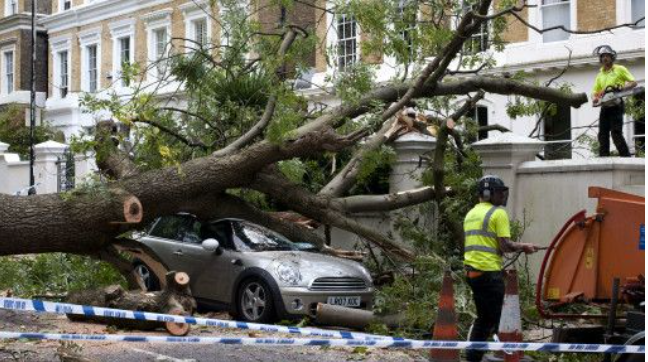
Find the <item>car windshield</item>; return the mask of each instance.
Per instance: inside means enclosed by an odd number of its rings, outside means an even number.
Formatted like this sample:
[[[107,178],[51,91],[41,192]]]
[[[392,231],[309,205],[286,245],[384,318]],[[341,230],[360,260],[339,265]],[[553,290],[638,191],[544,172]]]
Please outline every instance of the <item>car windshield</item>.
[[[244,222],[235,222],[233,225],[235,235],[241,240],[243,245],[238,245],[242,251],[272,251],[277,250],[296,251],[300,250],[297,245],[281,235],[275,232],[260,226]]]

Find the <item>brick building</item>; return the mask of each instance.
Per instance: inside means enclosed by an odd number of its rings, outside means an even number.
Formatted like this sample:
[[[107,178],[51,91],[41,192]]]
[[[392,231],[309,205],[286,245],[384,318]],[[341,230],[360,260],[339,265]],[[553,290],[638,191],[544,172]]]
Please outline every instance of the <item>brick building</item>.
[[[598,59],[591,54],[595,47],[602,44],[608,44],[618,51],[618,63],[627,66],[637,79],[643,82],[645,70],[645,21],[631,27],[624,27],[613,31],[594,34],[570,34],[559,29],[541,34],[532,30],[516,19],[510,19],[508,27],[502,37],[508,43],[503,52],[495,52],[489,44],[489,28],[485,27],[469,41],[471,50],[495,57],[496,66],[484,73],[497,74],[527,72],[530,81],[537,81],[542,84],[561,72],[569,64],[569,69],[557,82],[571,83],[573,91],[590,93],[599,68]],[[549,117],[540,122],[534,117],[524,117],[513,120],[507,116],[506,107],[510,97],[489,94],[478,106],[472,114],[481,125],[500,124],[521,135],[534,137],[550,142],[544,152],[546,158],[585,158],[593,156],[585,138],[595,139],[597,131],[598,109],[587,104],[578,109],[560,108],[555,116]],[[327,20],[318,24],[318,35],[326,40],[325,46],[319,48],[315,71],[312,81],[316,86],[304,91],[311,99],[332,105],[338,102],[330,93],[322,90],[332,85],[326,81],[350,63],[361,62],[376,64],[378,68],[376,82],[387,81],[402,71],[393,58],[379,54],[361,55],[360,47],[366,36],[352,17],[318,10],[315,17]],[[561,25],[568,29],[587,31],[636,22],[645,16],[645,4],[643,0],[603,0],[594,2],[582,0],[529,0],[527,4],[536,6],[524,9],[522,16],[528,23],[540,29]],[[624,130],[629,146],[643,147],[644,133],[643,123],[628,118]],[[318,9],[333,9],[330,1],[318,0]],[[342,51],[330,56],[328,64],[325,52],[331,49],[337,49]],[[418,9],[418,19],[424,19],[425,9]]]
[[[0,106],[5,106],[9,104],[16,104],[22,107],[27,107],[30,103],[31,69],[31,0],[0,0]],[[36,44],[37,60],[35,72],[36,78],[37,104],[40,108],[44,107],[47,89],[47,33],[40,23],[38,22]],[[42,19],[52,11],[49,1],[38,1],[36,11],[38,20]],[[29,114],[27,109],[25,115],[27,120]],[[39,111],[36,117],[40,117]]]

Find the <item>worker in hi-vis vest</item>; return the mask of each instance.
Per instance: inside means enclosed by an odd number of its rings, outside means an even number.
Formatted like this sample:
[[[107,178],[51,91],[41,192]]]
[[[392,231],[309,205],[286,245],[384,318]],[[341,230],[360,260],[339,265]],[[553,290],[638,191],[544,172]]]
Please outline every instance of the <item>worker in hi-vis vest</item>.
[[[535,245],[526,243],[517,243],[510,240],[510,227],[509,218],[505,209],[508,197],[508,188],[498,176],[488,175],[481,178],[478,183],[479,203],[466,216],[464,223],[465,240],[464,251],[464,262],[466,269],[467,281],[472,291],[477,313],[477,318],[474,323],[469,337],[469,341],[486,341],[493,333],[497,332],[501,314],[505,290],[502,260],[503,253],[516,252],[534,253],[538,250]],[[468,361],[481,361],[485,351],[469,350],[466,356]]]
[[[593,104],[597,105],[606,92],[614,92],[631,89],[637,86],[635,79],[626,67],[614,63],[618,54],[608,45],[603,45],[595,48],[593,54],[599,56],[599,61],[602,66],[596,78],[593,90]],[[619,98],[616,102],[612,102],[602,105],[599,118],[599,132],[598,136],[599,146],[599,157],[605,157],[610,156],[610,137],[611,135],[618,152],[621,157],[631,157],[627,143],[623,136],[623,125],[625,109],[625,105],[623,99]]]

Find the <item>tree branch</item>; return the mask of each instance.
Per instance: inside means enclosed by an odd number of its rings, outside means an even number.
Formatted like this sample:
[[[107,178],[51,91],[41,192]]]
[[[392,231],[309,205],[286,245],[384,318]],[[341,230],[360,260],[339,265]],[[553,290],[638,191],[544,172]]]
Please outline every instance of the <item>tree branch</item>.
[[[400,259],[411,260],[415,257],[411,251],[371,228],[345,216],[342,207],[335,200],[325,196],[318,196],[289,181],[271,166],[258,173],[256,179],[249,187],[262,192],[280,201],[301,214],[319,221],[324,224],[334,226],[351,232],[363,237],[380,248],[386,253]]]
[[[175,138],[186,145],[190,147],[197,147],[205,150],[209,149],[207,145],[200,141],[193,141],[184,136],[168,127],[163,125],[156,121],[141,118],[137,118],[132,121],[135,123],[143,123],[157,128],[161,131]]]
[[[336,199],[335,201],[339,203],[343,210],[348,213],[373,212],[391,211],[405,207],[416,205],[424,202],[433,200],[435,197],[435,190],[431,187],[422,187],[417,189],[382,195],[359,195]]]
[[[239,138],[224,148],[213,153],[214,156],[221,157],[242,148],[249,144],[260,135],[261,135],[270,122],[274,115],[277,98],[277,95],[272,95],[269,99],[263,114],[259,122]],[[307,32],[296,26],[289,26],[287,31],[284,35],[283,39],[278,51],[277,55],[280,59],[284,59],[287,52],[296,39],[298,31],[304,36],[307,36]],[[285,67],[285,61],[283,61],[281,66],[276,70],[278,72]]]

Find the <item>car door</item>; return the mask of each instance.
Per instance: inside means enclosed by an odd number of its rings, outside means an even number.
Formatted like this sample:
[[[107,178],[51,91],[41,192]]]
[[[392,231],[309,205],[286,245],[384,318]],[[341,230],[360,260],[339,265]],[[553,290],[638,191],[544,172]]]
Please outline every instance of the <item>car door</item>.
[[[201,260],[200,254],[207,252],[202,249],[200,235],[195,231],[197,220],[192,215],[184,214],[179,215],[169,216],[160,218],[151,231],[146,237],[145,243],[149,245],[166,265],[171,270],[186,272],[190,277],[192,288],[194,284],[194,281],[202,271],[204,266],[196,263]]]
[[[194,256],[196,264],[202,265],[203,269],[197,277],[195,288],[193,292],[196,297],[217,301],[223,303],[230,303],[233,291],[232,288],[237,275],[243,270],[238,257],[240,253],[235,250],[232,242],[231,225],[229,220],[224,220],[214,223],[205,222],[200,225],[201,235],[202,239],[213,238],[217,239],[221,245],[219,251],[210,253],[208,252],[201,253]]]

